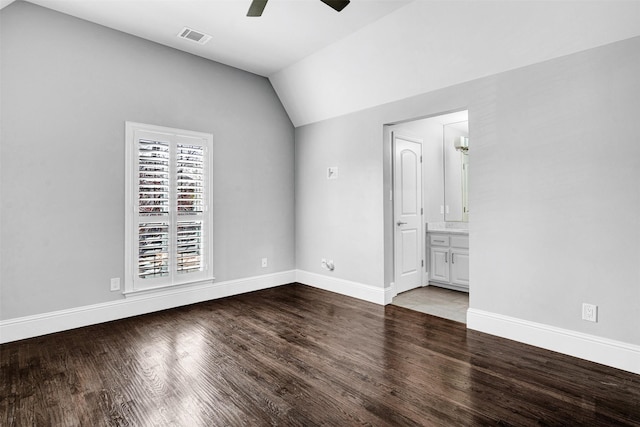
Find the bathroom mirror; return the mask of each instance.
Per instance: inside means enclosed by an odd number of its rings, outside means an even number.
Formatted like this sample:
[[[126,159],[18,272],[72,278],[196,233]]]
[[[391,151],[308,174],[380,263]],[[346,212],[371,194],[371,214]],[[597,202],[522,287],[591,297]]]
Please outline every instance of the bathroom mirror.
[[[468,173],[469,161],[468,154],[469,144],[468,121],[461,121],[459,122],[444,124],[443,143],[444,195],[444,205],[445,209],[444,216],[445,221],[450,222],[468,222],[469,218],[468,193]]]

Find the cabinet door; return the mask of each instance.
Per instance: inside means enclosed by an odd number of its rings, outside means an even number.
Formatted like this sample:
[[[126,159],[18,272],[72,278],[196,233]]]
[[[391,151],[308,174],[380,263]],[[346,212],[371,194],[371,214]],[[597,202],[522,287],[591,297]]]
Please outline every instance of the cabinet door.
[[[431,280],[438,281],[449,282],[449,248],[432,247],[430,250],[430,269],[429,276]]]
[[[451,283],[467,287],[469,286],[469,254],[468,250],[462,249],[457,249],[451,248],[451,255],[450,263],[451,267]]]

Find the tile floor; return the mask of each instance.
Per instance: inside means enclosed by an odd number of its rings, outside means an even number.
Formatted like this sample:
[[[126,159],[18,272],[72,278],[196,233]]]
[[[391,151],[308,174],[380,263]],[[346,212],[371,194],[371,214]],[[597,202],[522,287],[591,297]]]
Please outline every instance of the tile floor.
[[[392,304],[455,321],[466,323],[466,314],[468,307],[468,293],[441,288],[434,286],[427,286],[418,288],[399,294],[392,300]]]

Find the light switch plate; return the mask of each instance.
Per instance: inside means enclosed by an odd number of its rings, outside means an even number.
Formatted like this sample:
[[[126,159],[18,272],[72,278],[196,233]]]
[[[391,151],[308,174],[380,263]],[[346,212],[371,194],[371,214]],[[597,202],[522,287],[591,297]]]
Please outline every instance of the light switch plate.
[[[338,167],[328,167],[327,170],[327,179],[337,179],[338,177]]]

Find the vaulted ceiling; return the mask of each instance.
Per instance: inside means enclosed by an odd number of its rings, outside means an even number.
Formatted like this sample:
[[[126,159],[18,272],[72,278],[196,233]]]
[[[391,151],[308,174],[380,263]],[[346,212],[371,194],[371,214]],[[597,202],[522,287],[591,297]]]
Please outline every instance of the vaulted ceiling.
[[[318,0],[269,0],[262,17],[246,17],[251,0],[30,0],[33,3],[264,76],[269,78],[295,126],[300,126],[463,82],[640,35],[640,0],[569,1],[557,0],[354,0],[339,14]],[[212,36],[207,44],[202,45],[176,37],[185,26]],[[12,0],[0,0],[0,6],[5,7]]]

